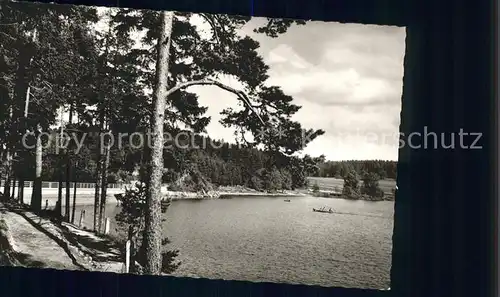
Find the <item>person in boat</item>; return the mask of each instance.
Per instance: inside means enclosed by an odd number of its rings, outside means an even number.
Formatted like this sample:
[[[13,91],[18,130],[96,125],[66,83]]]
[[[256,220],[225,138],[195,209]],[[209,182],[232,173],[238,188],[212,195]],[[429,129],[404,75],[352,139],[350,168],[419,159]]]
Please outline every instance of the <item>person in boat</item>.
[[[329,212],[332,212],[332,210],[333,209],[329,208]]]

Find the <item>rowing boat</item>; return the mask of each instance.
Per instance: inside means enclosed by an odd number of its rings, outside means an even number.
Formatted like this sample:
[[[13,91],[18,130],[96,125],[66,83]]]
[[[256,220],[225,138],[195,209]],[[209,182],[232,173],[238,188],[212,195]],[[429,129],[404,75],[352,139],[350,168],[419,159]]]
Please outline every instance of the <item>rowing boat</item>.
[[[313,208],[313,212],[329,213],[333,213],[333,212],[332,210],[318,209]]]

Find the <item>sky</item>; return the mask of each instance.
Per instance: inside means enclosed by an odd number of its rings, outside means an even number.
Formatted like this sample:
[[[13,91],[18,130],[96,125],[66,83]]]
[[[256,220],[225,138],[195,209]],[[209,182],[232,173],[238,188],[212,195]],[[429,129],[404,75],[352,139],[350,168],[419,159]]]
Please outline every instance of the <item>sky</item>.
[[[400,119],[405,39],[405,31],[404,27],[381,26],[312,21],[302,26],[294,25],[285,33],[276,38],[272,38],[253,32],[253,28],[265,19],[253,18],[242,30],[241,34],[248,35],[261,43],[261,47],[258,51],[270,67],[269,78],[266,84],[280,86],[284,92],[294,98],[293,103],[303,107],[292,117],[306,128],[323,129],[326,133],[309,144],[303,152],[314,156],[325,155],[328,160],[368,160],[373,159],[398,160],[398,136]],[[227,107],[235,106],[235,96],[213,86],[203,86],[190,89],[200,95],[200,104],[209,107],[207,114],[213,118],[207,129],[210,136],[230,141],[234,139],[233,130],[223,127],[218,122],[221,117],[218,113]]]
[[[405,28],[400,27],[313,21],[308,21],[306,25],[292,25],[287,32],[276,38],[253,32],[254,28],[265,23],[265,18],[255,17],[240,30],[239,35],[248,35],[260,43],[259,53],[270,68],[267,84],[281,87],[284,92],[294,98],[293,103],[302,107],[292,118],[301,123],[304,128],[322,129],[326,133],[309,144],[301,153],[316,156],[325,155],[327,160],[369,160],[373,159],[398,160],[398,144],[402,89],[404,51],[405,51]],[[188,90],[199,95],[200,104],[208,107],[207,115],[213,118],[207,128],[207,133],[211,138],[220,139],[234,143],[234,129],[225,128],[218,122],[221,118],[220,112],[227,107],[236,107],[236,95],[229,93],[214,86],[194,86]],[[196,15],[190,20],[202,32],[209,29],[202,18]],[[226,76],[221,81],[237,89],[241,89],[241,83]],[[99,8],[100,14],[105,13],[106,8]],[[100,22],[99,29],[106,30]]]

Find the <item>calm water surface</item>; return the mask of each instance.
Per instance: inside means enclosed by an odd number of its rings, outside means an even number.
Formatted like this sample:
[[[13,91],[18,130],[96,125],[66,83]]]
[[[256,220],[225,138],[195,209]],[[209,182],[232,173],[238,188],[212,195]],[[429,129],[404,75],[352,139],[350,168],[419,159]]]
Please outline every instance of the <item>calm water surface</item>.
[[[171,249],[179,249],[182,264],[174,275],[220,279],[281,282],[315,285],[384,289],[390,286],[389,274],[391,263],[393,220],[393,202],[374,202],[308,197],[292,198],[290,203],[284,202],[283,198],[259,197],[196,201],[174,201],[168,210],[164,227],[165,235],[171,239]],[[330,207],[339,213],[327,214],[312,212],[312,208],[318,208],[324,206]],[[86,211],[86,226],[92,226],[92,206],[82,206]],[[112,227],[114,215],[119,212],[119,208],[113,205],[107,205],[107,213],[112,219]]]

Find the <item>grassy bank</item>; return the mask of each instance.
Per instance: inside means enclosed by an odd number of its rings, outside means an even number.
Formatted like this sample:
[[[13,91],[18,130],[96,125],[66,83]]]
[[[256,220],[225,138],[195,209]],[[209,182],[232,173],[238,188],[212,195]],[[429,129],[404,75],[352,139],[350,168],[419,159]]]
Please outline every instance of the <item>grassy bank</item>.
[[[310,194],[316,197],[328,198],[332,198],[354,200],[377,201],[394,201],[393,189],[395,189],[396,185],[396,181],[392,179],[379,180],[379,185],[380,189],[384,192],[384,197],[380,198],[376,198],[365,195],[361,195],[360,197],[354,198],[345,197],[345,196],[332,193],[342,193],[343,185],[344,181],[342,179],[332,178],[312,177],[308,177],[310,188],[313,185],[318,185],[319,192],[310,192]]]
[[[16,257],[16,254],[13,247],[12,236],[8,227],[4,219],[0,219],[0,266],[18,266],[19,262]]]
[[[343,187],[343,179],[332,178],[314,177],[308,177],[309,184],[311,185],[317,184],[321,190],[330,191],[337,191],[341,192]],[[379,185],[382,190],[387,194],[391,194],[393,189],[396,187],[396,181],[393,179],[385,179],[379,181]]]
[[[347,197],[341,194],[336,194],[329,192],[311,192],[311,195],[315,197],[328,198],[342,199],[351,200],[375,201],[394,201],[394,196],[391,194],[384,193],[384,196],[380,198],[376,197],[371,197],[367,195],[362,195],[358,197],[355,198],[351,197]]]

